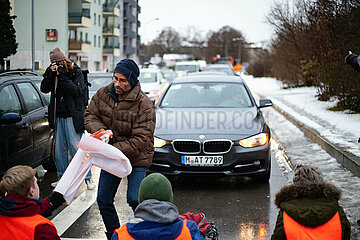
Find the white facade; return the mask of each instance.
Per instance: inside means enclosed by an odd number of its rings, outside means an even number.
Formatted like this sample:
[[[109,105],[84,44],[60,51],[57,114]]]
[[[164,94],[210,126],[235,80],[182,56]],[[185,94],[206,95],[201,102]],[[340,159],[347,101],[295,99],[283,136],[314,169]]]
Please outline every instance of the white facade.
[[[117,16],[114,19],[115,27],[110,34],[116,39],[113,49],[112,45],[105,46],[105,39],[109,37],[109,33],[106,33],[105,18],[108,18],[105,7],[107,3],[111,9],[114,1],[102,0],[38,0],[34,1],[34,34],[32,34],[32,1],[18,0],[10,0],[12,10],[11,14],[16,16],[14,24],[18,46],[17,53],[4,60],[10,60],[10,70],[31,70],[33,66],[32,61],[32,35],[34,38],[34,67],[36,71],[41,72],[45,70],[50,63],[49,57],[49,53],[54,47],[59,47],[66,56],[75,61],[82,69],[87,69],[91,72],[100,71],[104,71],[104,67],[108,66],[110,71],[113,69],[112,62],[115,64],[124,57],[128,57],[138,61],[138,50],[139,46],[137,30],[139,24],[137,16],[139,8],[136,0],[118,0],[116,12]],[[57,41],[48,41],[46,35],[46,29],[52,29],[56,30],[57,36]],[[125,17],[125,8],[127,8]],[[126,34],[124,28],[127,28]]]

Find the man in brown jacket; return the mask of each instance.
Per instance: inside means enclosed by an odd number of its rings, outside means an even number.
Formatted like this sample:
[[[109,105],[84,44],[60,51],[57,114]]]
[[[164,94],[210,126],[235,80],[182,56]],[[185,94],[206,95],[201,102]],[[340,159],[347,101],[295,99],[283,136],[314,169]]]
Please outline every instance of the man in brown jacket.
[[[151,164],[154,151],[153,146],[153,136],[155,125],[155,112],[154,107],[151,101],[141,89],[138,79],[139,73],[139,69],[136,63],[130,59],[123,59],[115,67],[113,78],[113,83],[98,90],[92,99],[85,113],[85,128],[90,134],[102,129],[112,132],[113,136],[109,143],[121,150],[129,159],[133,168],[132,172],[128,177],[127,201],[133,210],[138,206],[138,192],[141,181],[145,178],[147,169]],[[115,229],[120,227],[119,221],[114,204],[114,198],[121,180],[121,179],[105,171],[101,170],[98,188],[97,202],[106,228],[106,234],[109,240]]]

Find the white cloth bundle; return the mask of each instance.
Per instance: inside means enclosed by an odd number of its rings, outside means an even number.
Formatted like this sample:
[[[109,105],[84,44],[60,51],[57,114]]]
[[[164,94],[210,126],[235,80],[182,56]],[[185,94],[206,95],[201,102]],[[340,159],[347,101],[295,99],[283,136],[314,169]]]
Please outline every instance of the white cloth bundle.
[[[67,204],[70,204],[78,191],[92,165],[96,166],[120,178],[123,178],[131,173],[132,169],[129,159],[117,148],[109,144],[107,144],[108,138],[100,138],[104,140],[102,141],[86,133],[85,133],[77,145],[79,148],[54,190],[62,194]]]

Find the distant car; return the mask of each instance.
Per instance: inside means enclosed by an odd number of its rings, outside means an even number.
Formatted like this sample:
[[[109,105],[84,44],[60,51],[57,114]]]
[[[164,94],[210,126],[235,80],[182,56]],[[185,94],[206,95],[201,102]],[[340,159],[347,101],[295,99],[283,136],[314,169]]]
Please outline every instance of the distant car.
[[[233,70],[232,66],[228,64],[209,64],[204,68],[203,72],[223,72],[227,74],[227,75],[234,76],[236,75],[234,71]]]
[[[107,72],[105,73],[89,73],[88,76],[88,81],[91,85],[89,89],[89,102],[95,94],[100,88],[108,85],[114,81],[112,79],[113,73]]]
[[[171,69],[163,69],[161,70],[164,77],[168,82],[172,82],[174,80],[178,77],[177,73]]]
[[[200,70],[200,64],[198,62],[194,61],[184,61],[180,62],[176,62],[175,67],[175,71],[184,71],[188,73],[195,72],[199,72]]]
[[[147,94],[147,95],[151,100],[155,100],[159,95],[162,88],[165,83],[167,82],[162,73],[161,70],[157,69],[143,68],[141,69],[140,70],[140,75],[138,78],[140,82],[142,91]]]
[[[43,78],[39,75],[29,72],[17,71],[19,72],[8,72],[0,74],[0,168],[0,174],[2,174],[8,169],[16,165],[27,165],[34,168],[42,164],[45,169],[52,170],[56,169],[54,161],[54,143],[53,130],[49,128],[48,117],[48,107],[50,94],[41,94],[39,87]]]
[[[171,82],[156,106],[157,122],[154,135],[154,145],[155,151],[149,172],[158,172],[169,175],[217,175],[240,176],[251,176],[258,180],[267,182],[270,177],[271,167],[270,144],[270,131],[259,108],[272,106],[272,102],[268,99],[261,99],[258,107],[245,82],[237,76],[215,75],[188,75]]]
[[[229,75],[224,72],[219,72],[221,71],[217,72],[215,71],[213,72],[209,71],[205,72],[204,71],[200,72],[196,72],[187,74],[191,76],[198,75]]]

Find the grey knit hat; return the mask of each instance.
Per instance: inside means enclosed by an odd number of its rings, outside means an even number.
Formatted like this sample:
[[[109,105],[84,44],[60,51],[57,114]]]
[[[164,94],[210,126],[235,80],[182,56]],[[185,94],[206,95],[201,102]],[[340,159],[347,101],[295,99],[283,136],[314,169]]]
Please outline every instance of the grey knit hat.
[[[49,56],[50,54],[50,60],[51,62],[58,61],[62,61],[66,59],[65,55],[61,52],[59,48],[54,48],[54,49],[50,51]]]
[[[323,176],[320,170],[316,165],[311,162],[302,162],[297,164],[294,170],[293,181],[294,184],[304,184],[319,183],[324,183]]]

